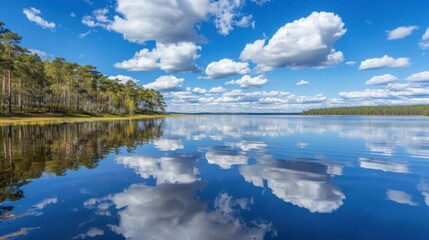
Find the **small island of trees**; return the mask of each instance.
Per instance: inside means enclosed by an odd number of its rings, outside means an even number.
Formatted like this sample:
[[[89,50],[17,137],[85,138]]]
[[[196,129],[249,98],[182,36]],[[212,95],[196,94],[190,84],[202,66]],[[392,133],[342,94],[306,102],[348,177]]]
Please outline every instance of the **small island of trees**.
[[[63,58],[57,57],[52,60],[47,59],[43,60],[39,56],[20,46],[21,36],[4,27],[4,23],[0,20],[0,77],[1,83],[0,111],[2,115],[10,115],[14,113],[86,113],[94,114],[103,113],[126,115],[164,112],[166,105],[162,94],[152,89],[147,89],[132,82],[122,83],[117,79],[112,80],[101,73],[92,65],[80,65],[76,63],[68,62]]]
[[[301,114],[306,115],[353,115],[376,116],[429,116],[429,105],[409,105],[407,106],[368,106],[348,107],[328,108],[318,109],[314,109],[305,111]]]

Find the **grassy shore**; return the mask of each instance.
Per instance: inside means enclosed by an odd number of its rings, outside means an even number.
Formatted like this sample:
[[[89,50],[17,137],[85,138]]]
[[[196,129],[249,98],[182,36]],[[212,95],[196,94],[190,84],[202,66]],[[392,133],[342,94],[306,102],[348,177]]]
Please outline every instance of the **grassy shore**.
[[[122,120],[130,120],[149,119],[170,117],[174,117],[181,116],[178,114],[147,114],[125,115],[116,115],[108,114],[92,115],[84,113],[51,114],[50,113],[38,114],[22,114],[17,113],[13,114],[6,114],[0,115],[0,126],[3,125],[38,124],[36,125],[51,124],[69,123],[80,122],[103,121]]]

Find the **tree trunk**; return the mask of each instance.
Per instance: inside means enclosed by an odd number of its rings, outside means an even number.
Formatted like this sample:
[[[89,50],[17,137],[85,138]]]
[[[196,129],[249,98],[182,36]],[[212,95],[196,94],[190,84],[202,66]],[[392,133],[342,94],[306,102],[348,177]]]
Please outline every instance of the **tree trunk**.
[[[12,96],[11,87],[12,77],[12,73],[11,69],[9,69],[8,86],[8,112],[11,113],[12,113]]]

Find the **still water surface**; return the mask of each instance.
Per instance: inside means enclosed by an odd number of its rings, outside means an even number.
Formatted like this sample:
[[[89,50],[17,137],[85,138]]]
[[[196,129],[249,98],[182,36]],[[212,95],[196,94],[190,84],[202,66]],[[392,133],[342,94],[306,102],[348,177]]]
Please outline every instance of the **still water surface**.
[[[306,117],[290,116],[189,116],[189,117],[152,120],[99,122],[55,125],[2,127],[0,139],[3,147],[0,151],[0,238],[29,239],[297,239],[429,239],[429,118]]]

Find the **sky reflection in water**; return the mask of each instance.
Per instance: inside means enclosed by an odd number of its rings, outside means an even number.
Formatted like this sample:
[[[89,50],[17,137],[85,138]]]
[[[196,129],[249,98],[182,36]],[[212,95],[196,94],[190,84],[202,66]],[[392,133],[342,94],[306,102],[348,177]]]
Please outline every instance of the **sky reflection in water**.
[[[269,116],[192,116],[160,120],[70,124],[51,126],[3,127],[2,140],[5,147],[1,155],[2,201],[0,235],[16,234],[18,239],[51,239],[59,236],[63,239],[303,239],[429,239],[429,173],[428,169],[429,149],[429,120],[424,118],[356,118]],[[63,221],[56,221],[60,215]]]

